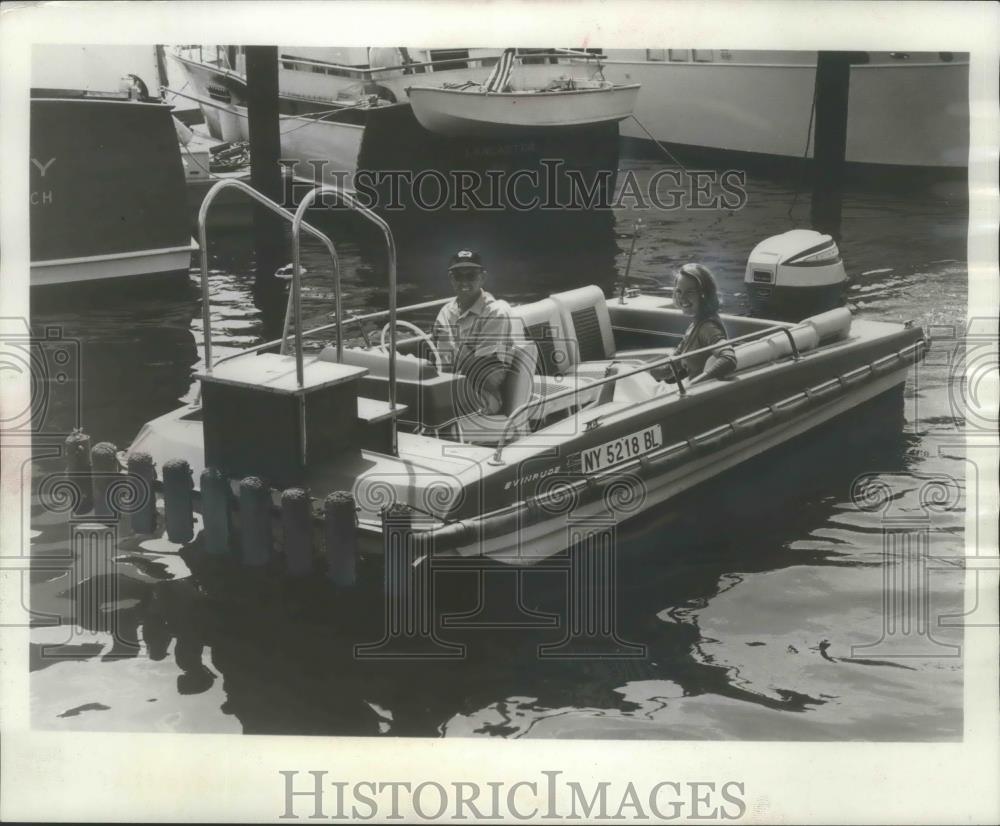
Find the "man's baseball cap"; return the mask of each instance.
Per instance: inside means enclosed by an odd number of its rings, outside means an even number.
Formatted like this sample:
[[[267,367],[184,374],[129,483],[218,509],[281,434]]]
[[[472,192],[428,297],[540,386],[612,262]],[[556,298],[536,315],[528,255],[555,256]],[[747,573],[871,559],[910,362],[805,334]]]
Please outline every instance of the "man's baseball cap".
[[[478,252],[466,249],[462,249],[453,254],[450,259],[448,269],[450,271],[457,269],[472,268],[483,269],[481,258]]]

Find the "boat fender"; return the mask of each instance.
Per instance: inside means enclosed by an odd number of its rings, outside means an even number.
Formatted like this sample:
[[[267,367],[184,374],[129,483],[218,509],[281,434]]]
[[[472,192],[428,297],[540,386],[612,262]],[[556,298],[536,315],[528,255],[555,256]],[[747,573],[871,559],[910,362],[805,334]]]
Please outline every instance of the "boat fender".
[[[833,379],[810,388],[805,391],[813,401],[820,403],[825,402],[842,393],[844,389],[843,384],[837,379]]]
[[[786,336],[780,333],[761,340],[739,345],[734,348],[737,364],[737,370],[744,370],[781,359],[790,355],[792,351],[791,346]]]
[[[802,320],[801,327],[808,326],[815,330],[819,341],[838,340],[847,336],[850,329],[852,317],[850,310],[845,307],[840,307]]]
[[[791,334],[799,353],[802,353],[813,349],[817,347],[821,339],[818,331],[809,321],[792,329]]]
[[[845,388],[856,384],[869,378],[872,373],[871,365],[864,365],[841,375],[840,379]]]
[[[778,421],[783,421],[796,415],[807,405],[811,402],[810,397],[804,392],[783,400],[773,405],[774,412],[775,416]]]
[[[737,436],[731,424],[727,424],[694,436],[691,441],[693,447],[697,453],[706,453],[711,452],[720,448]]]
[[[666,448],[663,453],[657,454],[654,458],[644,457],[640,461],[640,465],[648,476],[655,476],[670,470],[686,461],[693,449],[692,445],[688,442],[682,442]]]
[[[462,521],[451,523],[443,527],[415,534],[421,542],[420,549],[425,552],[432,548],[436,552],[452,550],[461,546],[473,544],[514,529],[516,522],[512,515],[505,514],[473,521]]]
[[[818,347],[821,342],[837,340],[846,337],[850,327],[852,317],[848,308],[837,308],[809,318],[792,328],[790,332],[800,353],[809,351]],[[764,339],[739,345],[733,349],[737,360],[737,369],[742,370],[779,360],[792,354],[791,344],[785,334],[777,333]]]
[[[744,438],[755,435],[770,427],[774,422],[774,413],[772,409],[768,407],[739,418],[732,422],[736,438]]]
[[[897,364],[900,360],[899,353],[891,353],[872,362],[870,366],[872,373],[877,376],[883,375],[896,369],[901,365]]]

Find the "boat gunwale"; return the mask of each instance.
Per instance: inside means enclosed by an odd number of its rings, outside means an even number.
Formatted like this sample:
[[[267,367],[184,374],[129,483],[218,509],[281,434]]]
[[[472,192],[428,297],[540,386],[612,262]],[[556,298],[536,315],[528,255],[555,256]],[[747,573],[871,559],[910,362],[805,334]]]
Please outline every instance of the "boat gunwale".
[[[611,66],[621,65],[628,66],[659,66],[679,68],[698,66],[703,67],[755,69],[798,69],[816,71],[816,63],[740,63],[729,61],[666,61],[634,59],[607,59],[602,61],[602,65]],[[876,63],[851,63],[851,69],[884,69],[958,67],[970,67],[970,61],[956,61],[947,62],[943,61],[935,63],[924,62]]]
[[[423,541],[433,541],[435,534],[449,528],[471,532],[478,543],[490,539],[484,523],[488,521],[510,518],[523,510],[544,510],[547,502],[589,489],[597,489],[633,475],[636,470],[642,472],[652,463],[693,453],[707,454],[726,447],[730,447],[787,423],[789,414],[799,418],[811,415],[813,407],[819,408],[835,402],[829,393],[814,393],[817,389],[838,382],[845,396],[859,390],[859,381],[844,381],[838,376],[793,394],[783,399],[691,437],[668,445],[598,473],[576,478],[540,495],[536,494],[497,509],[479,514],[450,520],[446,517],[434,516],[435,525],[417,533]],[[921,348],[926,352],[927,339],[920,339],[876,360],[900,362],[897,369],[903,371],[921,357]],[[359,526],[373,537],[383,533],[379,521],[359,515]],[[754,418],[758,419],[742,437],[735,423]],[[643,479],[663,479],[674,467],[665,467],[661,473],[643,473]],[[863,367],[873,382],[885,377],[870,369],[870,364]],[[462,542],[452,542],[438,550],[447,551],[462,547]],[[529,521],[529,524],[540,524],[546,520]],[[628,513],[630,517],[646,511],[641,508],[636,514]],[[761,421],[769,421],[768,425],[761,427]],[[901,383],[896,381],[889,390]]]
[[[608,81],[610,85],[597,88],[569,89],[559,90],[524,90],[505,92],[491,92],[481,88],[477,89],[450,89],[442,87],[420,86],[414,86],[406,87],[407,94],[412,96],[412,91],[423,92],[441,92],[450,94],[473,95],[493,99],[508,99],[520,97],[527,99],[532,99],[543,97],[601,93],[637,90],[641,89],[641,84],[614,84]]]

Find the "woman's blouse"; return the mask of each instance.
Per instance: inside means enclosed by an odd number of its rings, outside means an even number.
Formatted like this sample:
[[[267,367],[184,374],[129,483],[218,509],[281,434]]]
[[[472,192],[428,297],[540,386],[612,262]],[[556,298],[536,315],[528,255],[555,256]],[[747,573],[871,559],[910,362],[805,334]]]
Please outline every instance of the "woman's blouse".
[[[708,377],[721,377],[735,371],[737,365],[734,351],[731,345],[725,345],[711,352],[700,353],[681,360],[686,376],[692,378],[703,373]],[[694,321],[687,329],[680,344],[675,351],[675,355],[680,355],[686,352],[698,350],[715,344],[728,338],[723,323],[716,314]]]

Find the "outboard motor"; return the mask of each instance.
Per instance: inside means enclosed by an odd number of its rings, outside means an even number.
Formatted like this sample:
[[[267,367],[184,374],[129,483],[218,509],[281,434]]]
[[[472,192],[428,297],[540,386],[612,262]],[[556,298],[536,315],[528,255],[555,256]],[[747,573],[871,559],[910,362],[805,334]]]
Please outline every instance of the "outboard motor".
[[[744,280],[750,301],[752,315],[785,320],[799,320],[845,304],[847,278],[838,247],[832,237],[813,230],[795,229],[769,238],[758,244],[749,256]]]

